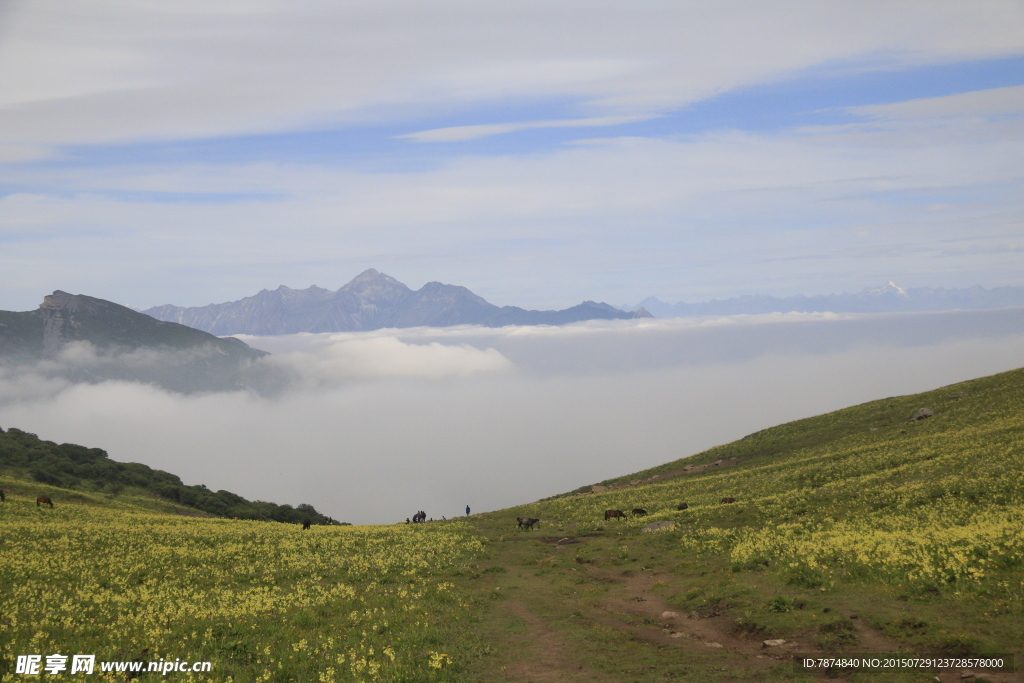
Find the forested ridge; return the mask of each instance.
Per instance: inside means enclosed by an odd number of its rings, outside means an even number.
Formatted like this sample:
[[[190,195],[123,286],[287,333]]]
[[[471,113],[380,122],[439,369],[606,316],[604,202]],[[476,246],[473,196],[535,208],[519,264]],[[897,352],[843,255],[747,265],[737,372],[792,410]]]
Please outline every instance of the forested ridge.
[[[116,494],[131,488],[140,489],[164,499],[221,517],[291,523],[301,523],[307,520],[314,524],[338,523],[306,503],[295,507],[263,501],[251,501],[226,490],[212,491],[204,485],[185,485],[178,476],[140,463],[125,463],[111,460],[105,450],[67,443],[61,444],[40,439],[37,435],[14,428],[0,429],[0,473],[65,488]]]

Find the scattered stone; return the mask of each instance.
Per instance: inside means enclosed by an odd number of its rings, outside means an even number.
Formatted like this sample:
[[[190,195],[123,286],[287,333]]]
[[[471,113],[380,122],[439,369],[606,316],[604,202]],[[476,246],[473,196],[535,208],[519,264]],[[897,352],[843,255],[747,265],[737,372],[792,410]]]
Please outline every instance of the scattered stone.
[[[633,479],[635,480],[630,480],[629,485],[633,486],[637,485],[641,483],[641,479]]]
[[[783,639],[771,639],[763,641],[763,647],[776,647],[784,645],[787,641]]]
[[[917,421],[925,419],[934,416],[935,414],[933,410],[926,408],[920,408],[911,418],[912,421]]]
[[[670,633],[670,638],[680,638],[685,636],[685,634],[681,632],[674,632]]]
[[[597,493],[606,492],[609,488],[605,486],[595,485],[591,487],[591,492],[593,493]]]
[[[974,672],[968,671],[963,671],[960,676],[961,679],[967,679],[974,678],[975,676]]]
[[[675,528],[675,522],[667,520],[651,523],[642,528],[642,533],[656,533],[670,531]]]
[[[650,479],[654,480],[660,478],[660,475],[655,474],[657,475],[651,475]]]
[[[705,646],[712,648],[723,648],[723,645],[719,643],[715,642],[710,642],[712,643],[704,643]]]
[[[859,618],[859,614],[855,613],[851,613],[849,617],[851,619],[857,619]]]
[[[664,611],[661,615],[661,619],[673,619],[679,617],[678,613],[671,611]]]
[[[957,399],[966,397],[968,395],[967,392],[961,392],[951,397],[953,398],[957,398]]]
[[[871,432],[879,431],[880,428],[876,427],[872,427],[868,429]]]

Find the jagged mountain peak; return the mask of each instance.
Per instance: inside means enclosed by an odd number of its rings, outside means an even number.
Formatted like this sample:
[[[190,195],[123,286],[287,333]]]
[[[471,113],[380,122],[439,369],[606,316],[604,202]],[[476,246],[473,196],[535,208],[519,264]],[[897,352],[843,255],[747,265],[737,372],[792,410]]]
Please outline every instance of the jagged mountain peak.
[[[388,327],[440,326],[474,324],[496,327],[506,325],[557,325],[589,319],[628,319],[636,316],[605,304],[590,301],[563,311],[531,311],[511,306],[497,307],[463,286],[431,281],[415,292],[391,276],[370,267],[333,293],[314,287],[304,290],[277,289],[278,296],[249,297],[239,301],[188,308],[168,305],[150,308],[145,312],[158,319],[178,322],[221,335],[243,333],[256,335],[370,330]]]
[[[371,268],[364,271],[338,290],[338,293],[347,292],[361,293],[370,290],[396,290],[404,292],[412,292],[408,287],[394,278]]]

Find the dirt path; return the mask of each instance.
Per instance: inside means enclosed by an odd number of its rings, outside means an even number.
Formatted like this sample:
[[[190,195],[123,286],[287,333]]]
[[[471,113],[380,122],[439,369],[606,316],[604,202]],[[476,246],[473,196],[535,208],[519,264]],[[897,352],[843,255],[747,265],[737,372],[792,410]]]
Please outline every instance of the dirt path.
[[[529,650],[529,657],[505,666],[507,680],[528,683],[557,683],[561,681],[605,681],[605,678],[590,668],[583,657],[572,649],[558,633],[552,629],[546,620],[531,612],[525,603],[518,601],[505,602],[503,607],[524,622],[528,630],[523,642]]]
[[[726,682],[794,680],[793,660],[796,653],[836,655],[836,651],[821,651],[816,644],[817,631],[778,646],[765,646],[764,641],[774,637],[765,630],[744,633],[737,625],[744,614],[727,605],[719,612],[702,608],[692,612],[670,605],[694,586],[722,580],[723,575],[692,566],[681,574],[673,564],[644,566],[639,559],[628,559],[624,545],[638,542],[617,531],[610,530],[569,537],[495,533],[488,567],[481,566],[476,590],[491,606],[484,610],[492,622],[488,637],[499,644],[500,654],[481,664],[468,680],[528,683],[569,682],[622,683],[675,680],[694,680]],[[897,652],[902,649],[859,615],[853,614],[838,595],[827,609],[817,606],[832,618],[842,616],[857,631],[857,652]],[[986,673],[983,678],[994,683],[1024,683],[1022,675]],[[973,680],[951,672],[937,677],[943,683]],[[851,679],[819,673],[820,679],[841,683]],[[637,556],[647,552],[653,561],[655,546],[636,551]],[[936,680],[934,674],[916,680]]]

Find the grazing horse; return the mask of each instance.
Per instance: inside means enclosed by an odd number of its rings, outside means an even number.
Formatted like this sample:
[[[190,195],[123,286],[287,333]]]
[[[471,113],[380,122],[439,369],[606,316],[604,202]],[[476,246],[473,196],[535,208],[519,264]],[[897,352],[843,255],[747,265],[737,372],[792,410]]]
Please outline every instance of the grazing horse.
[[[688,509],[688,504],[685,502],[681,502],[677,507],[677,511],[680,511]]]
[[[632,511],[633,516],[645,516],[647,513],[647,511],[641,508],[633,508]]]
[[[518,527],[521,529],[532,530],[533,526],[536,525],[539,527],[540,520],[537,518],[517,517]]]
[[[737,499],[730,497],[725,497],[727,498],[722,498],[720,502],[723,504],[735,503]]]
[[[37,507],[44,505],[48,505],[52,509],[54,506],[52,500],[47,496],[37,496],[36,503]]]
[[[302,530],[306,530],[310,528],[311,526],[311,521],[307,519],[303,521],[302,526]]]
[[[4,502],[5,500],[5,494],[3,490],[1,488],[0,491],[0,502]]]
[[[605,511],[604,516],[605,521],[606,521],[612,518],[616,518],[625,519],[626,517],[625,513],[620,510],[609,509]]]

